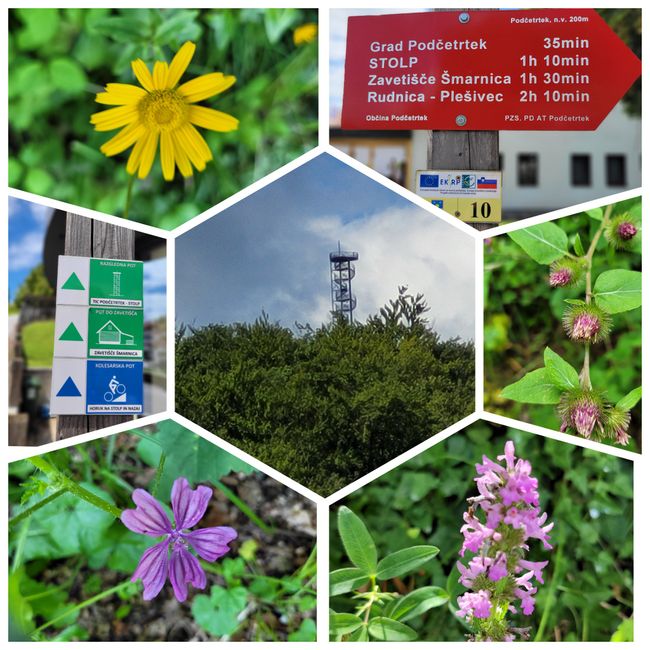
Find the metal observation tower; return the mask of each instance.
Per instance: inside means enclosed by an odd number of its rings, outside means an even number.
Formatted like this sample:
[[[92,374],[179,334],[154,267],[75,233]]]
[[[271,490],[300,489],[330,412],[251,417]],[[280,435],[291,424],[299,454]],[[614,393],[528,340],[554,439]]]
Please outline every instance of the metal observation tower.
[[[329,254],[330,263],[331,289],[332,311],[343,315],[349,323],[353,323],[353,311],[357,305],[357,301],[352,292],[351,280],[355,275],[355,268],[353,262],[358,260],[358,253],[350,251],[341,251],[340,241],[338,245],[338,250]]]

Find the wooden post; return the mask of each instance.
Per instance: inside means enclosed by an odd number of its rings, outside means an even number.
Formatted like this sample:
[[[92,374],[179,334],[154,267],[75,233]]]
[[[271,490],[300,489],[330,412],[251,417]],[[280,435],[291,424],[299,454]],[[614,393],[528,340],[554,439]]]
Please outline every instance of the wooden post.
[[[67,213],[64,254],[88,257],[97,257],[132,260],[135,253],[135,232],[126,228],[105,223],[71,213]],[[57,439],[65,439],[84,433],[97,430],[132,420],[134,416],[126,415],[59,415],[57,422]]]
[[[499,131],[431,131],[428,138],[427,159],[428,169],[441,169],[498,171],[500,167],[499,152]],[[472,223],[471,226],[480,231],[486,230],[499,225],[494,223]],[[459,13],[470,9],[434,9],[434,11],[455,11]],[[472,9],[472,13],[481,9]]]

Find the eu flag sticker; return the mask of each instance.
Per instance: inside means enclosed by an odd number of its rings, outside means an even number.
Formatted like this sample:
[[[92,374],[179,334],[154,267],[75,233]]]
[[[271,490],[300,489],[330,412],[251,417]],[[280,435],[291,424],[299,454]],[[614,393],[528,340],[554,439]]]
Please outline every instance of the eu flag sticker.
[[[420,174],[420,188],[439,188],[439,174]]]

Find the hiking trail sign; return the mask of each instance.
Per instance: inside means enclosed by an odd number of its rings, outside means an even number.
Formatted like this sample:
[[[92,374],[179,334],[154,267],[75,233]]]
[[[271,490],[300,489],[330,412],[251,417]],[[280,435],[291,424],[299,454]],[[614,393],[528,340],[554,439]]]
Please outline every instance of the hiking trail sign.
[[[143,372],[144,340],[143,297],[143,263],[138,261],[116,260],[70,256],[59,256],[57,280],[54,352],[50,412],[61,415],[143,413]]]
[[[433,12],[349,17],[348,22],[342,119],[343,129],[504,130],[595,130],[641,73],[641,62],[593,9],[536,9],[523,11],[499,10]]]

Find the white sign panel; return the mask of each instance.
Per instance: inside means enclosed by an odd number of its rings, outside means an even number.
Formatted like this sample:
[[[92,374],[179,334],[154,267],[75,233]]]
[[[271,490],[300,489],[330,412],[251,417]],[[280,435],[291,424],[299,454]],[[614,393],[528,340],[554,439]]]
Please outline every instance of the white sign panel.
[[[50,407],[50,414],[55,415],[65,414],[74,415],[81,415],[86,413],[86,359],[57,359],[52,369],[52,381]]]
[[[59,305],[56,311],[55,328],[54,353],[54,357],[85,358],[87,354],[88,336],[88,307],[76,306]]]
[[[59,256],[58,263],[56,301],[57,305],[89,305],[90,264],[90,258],[73,256]]]

